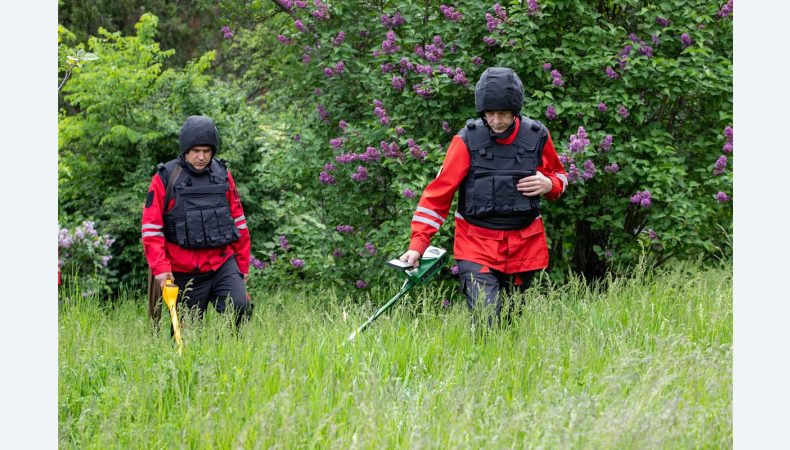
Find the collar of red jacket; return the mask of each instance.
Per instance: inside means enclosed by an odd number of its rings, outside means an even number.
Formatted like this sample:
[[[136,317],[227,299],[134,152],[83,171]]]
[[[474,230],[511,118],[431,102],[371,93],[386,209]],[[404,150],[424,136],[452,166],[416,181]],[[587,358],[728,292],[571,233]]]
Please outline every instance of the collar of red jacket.
[[[515,120],[515,125],[513,129],[513,131],[507,138],[501,139],[496,139],[496,141],[500,144],[508,145],[513,143],[519,130],[520,124],[520,118],[517,117]]]

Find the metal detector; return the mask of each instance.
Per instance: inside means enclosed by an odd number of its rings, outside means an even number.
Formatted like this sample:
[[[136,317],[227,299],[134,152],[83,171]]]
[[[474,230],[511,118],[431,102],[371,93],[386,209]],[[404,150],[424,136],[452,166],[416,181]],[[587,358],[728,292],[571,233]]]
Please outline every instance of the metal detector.
[[[446,250],[431,246],[429,246],[421,257],[419,266],[414,268],[399,260],[395,259],[388,261],[388,266],[398,269],[407,277],[404,283],[396,295],[385,304],[374,314],[361,325],[348,337],[348,341],[352,340],[380,316],[394,305],[398,300],[415,286],[425,284],[435,276],[447,262],[447,257]]]

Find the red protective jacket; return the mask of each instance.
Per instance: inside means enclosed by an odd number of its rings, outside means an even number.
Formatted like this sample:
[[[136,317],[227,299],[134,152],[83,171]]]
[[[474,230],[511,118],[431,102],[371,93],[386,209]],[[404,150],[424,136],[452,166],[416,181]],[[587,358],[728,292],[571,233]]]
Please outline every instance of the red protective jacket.
[[[454,245],[455,260],[468,260],[508,274],[541,269],[548,267],[548,249],[542,219],[539,217],[523,230],[497,230],[476,226],[466,221],[456,212],[455,216],[456,226]],[[412,235],[409,249],[423,254],[430,242],[431,237],[439,230],[439,225],[445,221],[455,194],[470,169],[469,151],[460,136],[456,135],[451,142],[439,174],[424,190],[411,224]],[[567,187],[567,178],[550,135],[542,151],[542,163],[536,168],[552,181],[552,190],[543,196],[550,201],[560,197]],[[516,118],[516,125],[512,134],[506,139],[497,139],[500,144],[511,144],[515,138],[521,122]]]
[[[154,276],[168,272],[181,272],[190,273],[215,271],[229,258],[235,254],[239,269],[244,274],[249,273],[250,255],[250,238],[240,198],[229,169],[228,176],[229,189],[226,194],[230,208],[230,212],[240,233],[239,239],[229,245],[222,247],[199,249],[184,249],[174,243],[165,241],[163,230],[163,213],[172,209],[175,203],[175,198],[171,199],[167,209],[163,209],[166,188],[159,175],[155,173],[149,187],[149,192],[153,192],[153,200],[149,207],[143,208],[142,221],[142,239],[145,255],[149,266]]]

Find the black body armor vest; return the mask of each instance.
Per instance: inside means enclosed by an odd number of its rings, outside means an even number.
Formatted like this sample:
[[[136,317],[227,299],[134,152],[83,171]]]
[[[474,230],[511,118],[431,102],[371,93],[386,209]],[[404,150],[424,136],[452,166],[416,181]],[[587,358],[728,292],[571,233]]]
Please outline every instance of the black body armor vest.
[[[208,168],[198,175],[184,167],[173,185],[174,208],[163,215],[165,239],[183,248],[195,249],[221,247],[236,241],[240,236],[230,212],[230,206],[226,196],[229,186],[226,165],[220,160],[213,158]],[[158,165],[158,171],[166,188],[170,173],[179,160],[172,160],[167,163]]]
[[[537,166],[541,163],[543,147],[548,139],[548,131],[540,122],[522,116],[518,133],[512,144],[506,145],[500,144],[490,136],[489,131],[481,119],[467,121],[466,127],[459,132],[470,154],[470,169],[459,190],[458,210],[465,220],[475,225],[492,229],[505,230],[521,229],[528,226],[539,216],[540,196],[526,197],[515,188],[518,180],[526,176],[535,175]]]

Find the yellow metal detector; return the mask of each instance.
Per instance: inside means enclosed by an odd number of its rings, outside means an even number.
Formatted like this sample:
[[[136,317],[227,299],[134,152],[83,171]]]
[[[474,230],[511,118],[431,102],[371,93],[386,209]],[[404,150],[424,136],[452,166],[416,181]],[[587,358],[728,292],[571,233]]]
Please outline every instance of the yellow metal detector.
[[[181,354],[183,343],[181,337],[179,320],[177,314],[176,306],[179,290],[178,286],[170,280],[167,280],[162,291],[162,296],[164,301],[168,308],[171,318],[174,332],[174,336],[178,346],[178,353]]]

